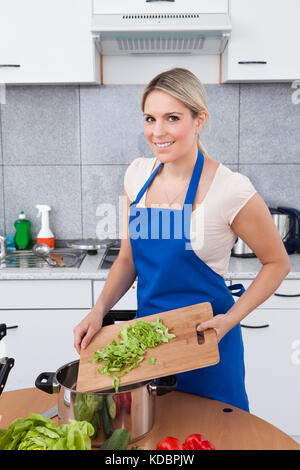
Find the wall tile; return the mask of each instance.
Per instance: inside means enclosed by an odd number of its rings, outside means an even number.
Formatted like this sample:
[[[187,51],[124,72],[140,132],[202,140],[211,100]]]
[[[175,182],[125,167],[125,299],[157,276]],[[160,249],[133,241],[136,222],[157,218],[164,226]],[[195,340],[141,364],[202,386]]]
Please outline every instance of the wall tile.
[[[300,163],[300,105],[293,104],[292,99],[294,91],[289,83],[275,83],[273,84],[241,84],[241,91],[240,118],[240,163],[269,163],[273,164],[284,163]]]
[[[249,177],[254,186],[267,204],[272,207],[284,206],[288,207],[292,207],[300,210],[300,201],[298,188],[300,179],[300,165],[266,165],[262,164],[258,165],[255,164],[251,165],[242,164],[240,167],[239,171]]]
[[[0,235],[6,235],[5,232],[5,228],[4,209],[3,190],[3,168],[4,167],[0,166]]]
[[[153,155],[147,143],[143,133],[143,120],[140,108],[140,102],[144,86],[104,86],[102,87],[80,87],[81,119],[82,151],[82,160],[83,164],[116,163],[130,163],[135,157]],[[224,163],[229,162],[234,163],[238,161],[238,121],[239,89],[238,85],[205,85],[211,117],[210,134],[208,126],[203,131],[202,141],[213,158]]]
[[[82,238],[81,217],[81,187],[80,166],[19,166],[4,166],[5,189],[5,202],[6,224],[7,234],[15,233],[13,223],[19,215],[20,210],[24,210],[25,214],[32,221],[32,235],[36,236],[40,228],[41,223],[41,219],[37,217],[37,213],[36,204],[48,204],[52,209],[50,213],[50,226],[57,239],[78,238]]]
[[[3,164],[3,160],[2,143],[2,125],[1,118],[2,120],[1,107],[5,105],[2,105],[0,103],[0,165]],[[1,88],[0,90],[0,99],[1,97]]]
[[[112,238],[119,237],[119,225],[121,221],[124,174],[128,165],[86,165],[82,167],[82,196],[83,218],[83,237]],[[103,226],[104,216],[109,222],[108,231],[106,236],[100,236],[100,226]],[[105,205],[107,205],[108,212],[105,216]]]
[[[231,163],[238,163],[238,129],[239,107],[239,85],[223,84],[225,85],[206,85],[205,88],[207,96],[208,108],[210,115],[210,129],[207,125],[200,136],[203,143],[209,155],[214,159],[224,164]]]
[[[152,153],[147,143],[143,133],[143,117],[140,108],[140,102],[144,86],[104,86],[94,87],[80,86],[80,93],[81,124],[82,164],[127,164],[139,156],[152,156]]]
[[[13,87],[7,87],[6,104],[2,108],[3,159],[5,164],[69,164],[80,163],[79,132],[79,90],[77,86],[37,86],[27,87],[23,86]]]

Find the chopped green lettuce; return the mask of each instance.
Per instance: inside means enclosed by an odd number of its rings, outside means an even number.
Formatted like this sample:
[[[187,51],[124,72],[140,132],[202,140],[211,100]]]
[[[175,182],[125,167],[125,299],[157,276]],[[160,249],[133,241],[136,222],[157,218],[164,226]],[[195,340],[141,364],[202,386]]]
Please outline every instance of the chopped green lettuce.
[[[18,418],[10,424],[6,432],[1,429],[0,440],[0,450],[91,450],[91,437],[94,433],[94,428],[90,423],[83,421],[70,420],[68,424],[58,426],[50,419],[41,415],[32,413],[26,419],[22,418]]]
[[[155,322],[148,322],[140,319],[131,325],[126,325],[120,332],[118,336],[122,339],[120,341],[114,340],[103,348],[95,351],[93,360],[89,363],[94,363],[103,362],[103,367],[97,370],[101,374],[105,374],[113,378],[113,386],[118,393],[120,378],[131,370],[139,365],[144,359],[145,354],[148,348],[153,348],[162,343],[165,343],[176,336],[168,332],[168,328],[163,323],[159,317]]]

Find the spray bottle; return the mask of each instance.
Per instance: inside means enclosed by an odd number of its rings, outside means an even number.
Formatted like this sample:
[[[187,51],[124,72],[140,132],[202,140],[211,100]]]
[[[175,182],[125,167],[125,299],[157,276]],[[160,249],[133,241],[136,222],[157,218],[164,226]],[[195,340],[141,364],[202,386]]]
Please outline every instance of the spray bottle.
[[[42,216],[41,229],[37,236],[37,244],[41,244],[43,243],[47,244],[50,248],[54,248],[55,246],[55,240],[53,232],[50,230],[49,221],[49,212],[52,208],[47,205],[35,205],[38,210],[37,218],[38,217]]]

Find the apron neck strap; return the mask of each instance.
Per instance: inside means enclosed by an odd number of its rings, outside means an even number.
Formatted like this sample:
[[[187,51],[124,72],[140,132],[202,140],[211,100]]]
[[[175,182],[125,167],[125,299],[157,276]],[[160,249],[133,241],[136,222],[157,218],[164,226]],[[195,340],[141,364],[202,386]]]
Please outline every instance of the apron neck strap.
[[[184,205],[189,204],[192,206],[195,198],[199,182],[203,167],[204,161],[204,157],[200,150],[198,150],[198,154],[196,162],[194,167],[192,176],[189,185],[185,200]],[[129,205],[138,204],[148,187],[151,183],[161,167],[164,163],[160,163],[159,165],[150,176],[141,189],[137,195],[136,200]]]
[[[163,164],[161,162],[159,165],[150,176],[141,189],[137,195],[137,196],[134,202],[133,201],[130,205],[138,204],[140,200],[143,196],[148,187],[149,186],[159,170]]]
[[[197,190],[204,163],[204,157],[200,150],[198,150],[198,154],[196,162],[194,168],[193,172],[188,189],[185,200],[184,205],[193,205]]]

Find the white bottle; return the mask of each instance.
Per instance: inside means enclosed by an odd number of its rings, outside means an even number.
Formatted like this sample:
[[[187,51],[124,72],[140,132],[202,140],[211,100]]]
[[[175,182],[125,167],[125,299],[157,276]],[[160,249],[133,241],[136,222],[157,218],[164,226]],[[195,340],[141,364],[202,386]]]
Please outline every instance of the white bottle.
[[[37,236],[37,244],[41,244],[43,243],[47,244],[50,248],[54,248],[55,246],[55,238],[53,233],[50,228],[49,223],[49,212],[52,208],[47,205],[35,205],[38,210],[37,218],[38,217],[42,216],[41,228]]]

